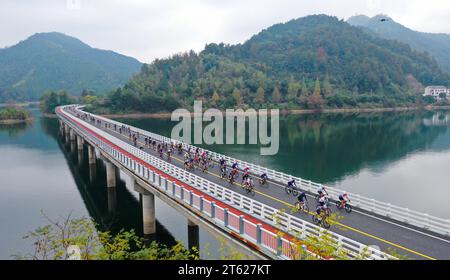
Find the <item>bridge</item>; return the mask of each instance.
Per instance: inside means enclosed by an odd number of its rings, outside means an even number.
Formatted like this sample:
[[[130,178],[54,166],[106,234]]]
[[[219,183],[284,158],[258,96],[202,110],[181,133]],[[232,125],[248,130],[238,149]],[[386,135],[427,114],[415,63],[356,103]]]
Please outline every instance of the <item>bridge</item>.
[[[213,161],[218,162],[220,158],[225,158],[228,163],[237,162],[240,168],[249,167],[252,176],[257,181],[260,174],[265,173],[269,176],[268,184],[262,186],[256,185],[256,194],[252,196],[237,184],[231,185],[220,178],[220,171],[217,163],[205,172],[200,170],[190,171],[183,168],[183,158],[174,151],[170,161],[166,156],[160,157],[157,151],[145,143],[145,137],[161,143],[180,143],[175,140],[93,114],[83,111],[81,105],[59,106],[56,111],[60,121],[60,129],[66,140],[75,142],[80,151],[87,145],[90,165],[95,163],[96,156],[101,156],[106,163],[107,183],[108,188],[115,188],[118,169],[124,171],[133,182],[135,190],[142,194],[143,230],[145,234],[155,233],[155,218],[154,199],[155,195],[188,217],[191,223],[198,223],[213,229],[246,248],[258,258],[285,259],[296,259],[299,245],[306,239],[326,235],[348,258],[387,259],[394,258],[391,250],[412,259],[450,259],[450,221],[355,194],[349,193],[354,210],[350,213],[333,208],[333,212],[337,212],[344,218],[338,221],[327,231],[311,222],[313,213],[291,211],[296,198],[285,193],[285,184],[292,179],[296,180],[300,188],[306,191],[309,197],[310,209],[315,207],[314,196],[320,185],[310,181],[210,151]],[[332,199],[336,199],[341,190],[326,187]],[[310,254],[318,253],[306,245],[300,248]],[[182,142],[183,150],[192,150],[196,147]],[[138,135],[136,144],[129,137],[129,133]],[[315,254],[319,257],[328,257]]]

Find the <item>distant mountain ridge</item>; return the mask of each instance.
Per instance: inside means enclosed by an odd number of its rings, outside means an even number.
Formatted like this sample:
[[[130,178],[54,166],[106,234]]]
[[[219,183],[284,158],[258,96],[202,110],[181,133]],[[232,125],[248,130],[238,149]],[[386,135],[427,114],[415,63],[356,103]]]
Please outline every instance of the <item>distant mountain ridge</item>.
[[[420,51],[426,51],[436,59],[441,68],[450,73],[450,34],[426,33],[412,30],[396,22],[390,17],[383,15],[378,15],[371,18],[364,15],[359,15],[348,18],[347,22],[352,25],[360,27],[370,33],[372,33],[384,38],[395,40],[408,44],[413,48]],[[382,19],[386,19],[383,22]]]
[[[110,51],[93,48],[79,40],[61,33],[53,32],[49,33],[37,33],[13,46],[0,50],[0,101],[38,100],[43,93],[49,90],[66,90],[75,95],[79,95],[84,88],[98,92],[105,92],[122,85],[134,74],[138,72],[142,64],[135,59]]]
[[[323,15],[313,15],[274,25],[261,31],[242,44],[233,45],[212,43],[207,45],[204,50],[197,54],[192,51],[165,59],[157,59],[153,63],[144,65],[140,73],[134,76],[125,86],[114,91],[107,96],[104,106],[114,112],[137,111],[150,112],[165,109],[190,106],[194,99],[201,99],[209,106],[228,108],[235,106],[270,104],[276,106],[298,106],[306,108],[356,106],[360,105],[393,107],[397,104],[412,104],[420,97],[425,85],[434,84],[449,84],[449,75],[441,70],[435,60],[425,53],[414,51],[406,44],[370,35],[360,29],[334,17]]]

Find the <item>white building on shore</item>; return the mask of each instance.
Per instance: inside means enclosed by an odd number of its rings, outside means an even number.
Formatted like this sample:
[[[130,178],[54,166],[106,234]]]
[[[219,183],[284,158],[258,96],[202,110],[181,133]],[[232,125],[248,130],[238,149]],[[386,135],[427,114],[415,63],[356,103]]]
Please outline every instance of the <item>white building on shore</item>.
[[[438,100],[442,99],[441,98],[441,94],[445,94],[447,99],[450,99],[450,89],[448,89],[444,86],[429,86],[425,88],[425,91],[423,95],[424,97],[427,96],[431,96]]]

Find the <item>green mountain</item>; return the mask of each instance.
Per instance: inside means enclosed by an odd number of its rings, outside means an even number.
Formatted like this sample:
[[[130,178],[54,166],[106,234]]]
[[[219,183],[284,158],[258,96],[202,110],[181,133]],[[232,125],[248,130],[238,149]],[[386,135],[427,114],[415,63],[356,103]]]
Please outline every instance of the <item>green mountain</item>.
[[[66,90],[76,95],[80,95],[84,88],[98,92],[106,92],[123,85],[131,76],[139,71],[141,63],[135,59],[109,51],[94,49],[75,38],[59,33],[38,33],[12,47],[0,49],[0,102],[11,100],[17,101],[26,100],[37,100],[47,90]]]
[[[414,103],[423,91],[423,85],[449,83],[449,76],[440,69],[436,62],[427,54],[414,51],[406,44],[373,36],[334,17],[319,15],[292,20],[283,24],[276,24],[254,36],[244,43],[236,45],[210,44],[199,54],[191,52],[155,61],[151,64],[143,66],[141,73],[133,77],[125,86],[110,93],[105,101],[104,106],[112,111],[155,111],[165,109],[169,110],[177,106],[190,106],[193,100],[201,98],[208,106],[227,107],[246,104],[250,105],[270,103],[282,106],[314,108],[327,106],[332,107],[355,106],[365,103],[380,106],[394,106],[400,103]]]
[[[346,21],[352,25],[361,27],[370,33],[374,33],[377,35],[387,39],[397,40],[410,45],[413,48],[419,51],[425,51],[436,58],[439,65],[446,71],[450,72],[450,34],[437,34],[420,32],[412,30],[394,21],[393,19],[383,15],[378,15],[371,18],[364,15],[358,15],[350,18]]]

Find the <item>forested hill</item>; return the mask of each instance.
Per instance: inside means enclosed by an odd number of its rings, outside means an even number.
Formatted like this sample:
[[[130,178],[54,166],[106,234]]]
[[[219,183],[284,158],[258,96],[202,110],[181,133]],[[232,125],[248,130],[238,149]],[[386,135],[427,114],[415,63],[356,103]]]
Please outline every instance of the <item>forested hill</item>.
[[[450,72],[450,34],[440,34],[419,32],[410,29],[396,22],[391,18],[384,15],[378,15],[371,18],[363,15],[359,15],[350,18],[346,21],[352,25],[360,27],[372,34],[388,39],[396,40],[410,45],[411,47],[420,51],[426,51],[436,58],[439,65],[448,72]]]
[[[375,37],[334,17],[319,15],[293,20],[283,24],[277,24],[261,32],[241,45],[210,44],[199,54],[191,52],[155,61],[149,65],[144,65],[140,74],[131,79],[125,86],[111,93],[106,100],[105,107],[115,111],[137,110],[142,111],[169,110],[177,106],[190,106],[194,99],[202,98],[208,106],[227,107],[264,104],[268,102],[282,106],[311,108],[326,107],[359,106],[363,104],[373,106],[394,106],[398,104],[413,103],[419,98],[424,86],[431,84],[449,84],[449,76],[441,71],[435,60],[426,54],[414,51],[406,44]]]
[[[65,90],[78,95],[85,89],[96,91],[100,93],[109,91],[123,85],[135,74],[139,72],[141,63],[135,59],[109,51],[94,49],[75,38],[59,33],[38,33],[21,42],[14,46],[4,49],[0,49],[0,102],[28,100],[37,100],[46,90]]]

